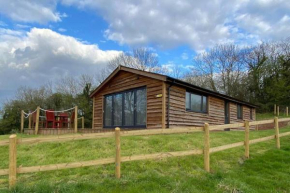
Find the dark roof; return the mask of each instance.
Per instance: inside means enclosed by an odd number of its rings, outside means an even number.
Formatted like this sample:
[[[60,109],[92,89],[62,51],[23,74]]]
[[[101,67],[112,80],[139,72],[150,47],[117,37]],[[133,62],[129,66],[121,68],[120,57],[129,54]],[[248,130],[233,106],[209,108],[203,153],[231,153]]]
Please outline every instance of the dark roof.
[[[221,98],[229,101],[241,104],[252,107],[256,108],[256,105],[231,97],[227,95],[212,91],[208,89],[203,88],[189,83],[169,76],[163,75],[157,73],[144,71],[131,68],[123,66],[119,66],[91,93],[90,97],[93,97],[106,83],[120,71],[125,71],[133,73],[152,78],[167,82],[168,83],[186,88],[200,93],[217,97],[217,98]]]

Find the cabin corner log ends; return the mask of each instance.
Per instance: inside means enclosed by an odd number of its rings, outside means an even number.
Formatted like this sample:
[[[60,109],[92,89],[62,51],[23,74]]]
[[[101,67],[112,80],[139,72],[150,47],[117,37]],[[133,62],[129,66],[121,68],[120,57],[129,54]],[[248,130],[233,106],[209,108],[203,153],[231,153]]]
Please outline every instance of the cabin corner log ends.
[[[10,188],[15,186],[17,179],[17,173],[29,173],[33,172],[57,170],[62,169],[75,168],[89,166],[94,166],[115,163],[115,174],[116,178],[121,178],[121,162],[135,161],[140,160],[157,159],[171,157],[194,155],[199,155],[204,154],[204,167],[205,171],[210,172],[210,154],[216,152],[241,146],[245,146],[245,157],[249,159],[250,145],[253,144],[270,140],[275,139],[277,148],[280,149],[280,137],[286,136],[290,135],[290,132],[279,133],[279,121],[276,116],[275,119],[269,120],[249,122],[248,120],[244,120],[243,126],[245,129],[245,141],[214,147],[210,147],[210,130],[220,130],[225,128],[221,125],[211,126],[206,122],[203,127],[194,131],[204,131],[204,144],[203,149],[199,149],[173,152],[162,152],[144,155],[121,156],[121,135],[124,136],[146,135],[177,133],[189,133],[194,130],[185,129],[181,130],[183,132],[177,132],[178,129],[160,129],[160,131],[152,130],[155,132],[149,131],[128,131],[124,132],[120,131],[120,128],[116,128],[114,132],[105,134],[101,136],[92,135],[91,137],[86,136],[82,136],[67,138],[60,137],[53,141],[70,141],[78,139],[92,139],[104,137],[115,137],[115,145],[116,151],[115,158],[108,158],[86,161],[81,161],[73,163],[65,163],[37,166],[21,167],[17,168],[16,155],[17,144],[31,144],[31,142],[26,139],[21,139],[17,140],[17,135],[11,135],[8,142],[2,143],[0,141],[0,145],[9,145],[9,169],[0,169],[0,175],[9,175],[9,186]],[[250,130],[250,125],[255,125],[269,123],[275,123],[275,135],[249,140]],[[32,143],[43,141],[46,142],[52,142],[53,140],[45,138],[40,138]],[[228,124],[227,127],[234,128],[241,127],[240,123],[238,124]],[[281,121],[290,121],[290,117],[286,119],[281,119]]]

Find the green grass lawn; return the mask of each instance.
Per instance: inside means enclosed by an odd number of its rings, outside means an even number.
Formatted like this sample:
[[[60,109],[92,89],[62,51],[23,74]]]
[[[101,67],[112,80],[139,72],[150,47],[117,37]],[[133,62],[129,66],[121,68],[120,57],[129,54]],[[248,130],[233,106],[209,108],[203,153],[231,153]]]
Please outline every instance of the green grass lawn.
[[[244,160],[244,148],[240,147],[211,154],[211,173],[205,172],[203,168],[203,155],[197,156],[188,156],[121,163],[121,179],[115,179],[114,164],[81,168],[23,174],[19,174],[17,186],[14,190],[8,190],[8,176],[0,176],[0,192],[70,192],[159,192],[277,192],[290,192],[290,136],[281,138],[281,150],[275,149],[275,140],[255,144],[250,146],[250,160]],[[31,166],[82,161],[113,157],[115,153],[114,138],[106,138],[57,143],[46,143],[27,145],[19,145],[17,158],[18,166]],[[159,152],[179,151],[203,148],[203,133],[192,133],[190,134],[181,134],[125,137],[121,138],[122,156],[130,155],[147,154]],[[244,132],[238,131],[214,132],[210,133],[212,147],[237,142],[244,140]],[[8,147],[0,147],[0,169],[8,168]],[[263,131],[251,131],[250,139],[273,135],[275,130],[265,130]],[[290,127],[280,129],[280,133],[290,131]],[[1,139],[7,139],[9,135],[1,136]],[[18,137],[28,137],[22,135]]]
[[[272,113],[257,113],[256,116],[256,120],[261,120],[274,119],[275,115]],[[287,117],[286,114],[282,113],[280,113],[278,117],[279,118],[290,118],[290,116]]]

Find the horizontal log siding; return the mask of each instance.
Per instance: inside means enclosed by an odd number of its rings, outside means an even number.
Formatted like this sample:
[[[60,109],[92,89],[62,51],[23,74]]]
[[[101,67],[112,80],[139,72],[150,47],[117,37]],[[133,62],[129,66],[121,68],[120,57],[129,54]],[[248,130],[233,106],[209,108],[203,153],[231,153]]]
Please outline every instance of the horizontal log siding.
[[[174,86],[172,86],[170,90],[170,100],[169,117],[170,127],[177,126],[203,126],[206,121],[210,124],[224,124],[224,100],[220,99],[210,96],[208,98],[209,104],[208,108],[208,113],[206,114],[202,113],[190,112],[186,111],[185,103],[185,99],[186,89],[180,87]]]
[[[124,91],[130,89],[146,86],[147,88],[147,128],[151,129],[154,128],[161,128],[162,120],[162,97],[158,98],[155,96],[162,93],[162,81],[157,80],[153,79],[127,72],[120,71],[117,75],[110,80],[94,97],[95,101],[94,112],[94,128],[103,128],[103,103],[104,95]]]
[[[230,106],[230,123],[243,122],[245,120],[251,120],[250,117],[250,107],[244,106],[242,104],[243,112],[243,118],[241,119],[237,119],[237,103],[232,103],[231,101]],[[255,110],[256,109],[252,108],[253,118],[252,120],[255,120]]]
[[[252,109],[253,113],[253,120],[256,120],[256,109],[254,108]]]

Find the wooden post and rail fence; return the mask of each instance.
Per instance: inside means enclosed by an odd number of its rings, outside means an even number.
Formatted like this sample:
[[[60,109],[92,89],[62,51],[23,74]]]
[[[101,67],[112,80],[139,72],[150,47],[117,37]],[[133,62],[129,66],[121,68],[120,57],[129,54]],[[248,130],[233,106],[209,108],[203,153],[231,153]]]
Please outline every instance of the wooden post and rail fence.
[[[74,115],[73,128],[75,133],[79,132],[78,131],[78,119],[81,119],[81,127],[83,130],[85,126],[84,125],[85,121],[83,116],[78,118],[78,108],[76,105],[74,108]],[[35,123],[34,134],[37,135],[39,130],[40,112],[40,107],[38,106],[36,110],[36,118]],[[22,134],[24,131],[24,120],[25,122],[24,112],[25,111],[21,110],[21,126],[20,130]],[[29,114],[28,117],[28,122],[29,120],[28,127],[30,130],[32,127],[32,114]]]
[[[244,146],[245,150],[244,154],[246,158],[250,158],[250,145],[274,139],[276,140],[276,148],[280,149],[280,137],[286,136],[290,135],[290,131],[279,134],[279,121],[290,121],[290,118],[278,119],[276,116],[274,119],[268,120],[250,122],[246,120],[242,123],[237,123],[222,125],[210,125],[206,122],[203,127],[172,128],[168,129],[142,130],[134,131],[121,131],[120,128],[116,128],[114,132],[87,134],[80,135],[76,134],[72,135],[42,138],[44,137],[32,138],[25,138],[17,139],[17,135],[11,135],[8,141],[0,140],[0,146],[5,146],[9,145],[9,169],[0,169],[0,175],[9,175],[9,187],[14,187],[17,180],[17,174],[46,171],[55,170],[93,166],[115,163],[115,172],[116,178],[121,178],[121,163],[125,162],[141,160],[156,159],[171,157],[176,157],[194,155],[204,155],[204,169],[208,172],[210,172],[210,155],[213,153],[237,147]],[[88,161],[80,161],[72,163],[64,163],[38,166],[20,167],[17,168],[17,145],[24,144],[31,144],[49,142],[62,142],[88,139],[107,138],[111,138],[115,136],[115,144],[116,152],[115,157],[101,159]],[[121,156],[121,136],[133,136],[148,135],[167,134],[188,133],[192,133],[195,132],[204,132],[204,144],[203,149],[197,149],[173,152],[165,152],[141,155]],[[234,143],[215,147],[210,147],[210,131],[221,131],[228,128],[239,128],[244,126],[245,130],[245,137],[244,141]],[[268,124],[274,122],[275,134],[270,136],[250,140],[250,126],[254,126],[264,124]]]
[[[280,116],[280,107],[278,105],[274,104],[274,115],[279,116]],[[283,115],[286,115],[288,118],[289,114],[289,109],[287,105],[285,108],[285,112],[284,110],[285,114]]]

